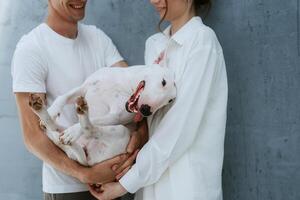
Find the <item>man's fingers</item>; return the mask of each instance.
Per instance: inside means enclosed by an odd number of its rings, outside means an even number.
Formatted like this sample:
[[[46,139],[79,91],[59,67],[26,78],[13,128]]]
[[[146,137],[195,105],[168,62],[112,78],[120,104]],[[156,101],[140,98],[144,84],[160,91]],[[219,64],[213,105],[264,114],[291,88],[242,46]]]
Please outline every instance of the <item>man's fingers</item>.
[[[120,167],[116,164],[112,166],[112,170],[115,171]]]
[[[118,181],[130,170],[131,166],[129,166],[126,168],[120,173],[116,176],[116,180],[118,180]]]
[[[123,164],[124,165],[122,165],[115,170],[114,170],[116,173],[117,174],[121,173],[125,168],[130,167],[132,166],[134,162],[139,151],[140,150],[136,150]]]

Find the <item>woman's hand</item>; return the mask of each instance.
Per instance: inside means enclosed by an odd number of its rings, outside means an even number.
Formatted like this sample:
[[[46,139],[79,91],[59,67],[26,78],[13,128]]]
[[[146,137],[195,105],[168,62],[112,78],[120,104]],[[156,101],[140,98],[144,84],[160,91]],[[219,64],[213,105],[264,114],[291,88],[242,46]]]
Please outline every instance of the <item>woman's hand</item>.
[[[128,172],[131,167],[134,163],[139,150],[140,149],[141,149],[148,140],[149,136],[148,135],[148,129],[147,122],[145,119],[138,124],[138,129],[135,131],[131,133],[131,137],[128,145],[126,150],[128,154],[132,154],[130,156],[124,164],[120,166],[115,165],[114,167],[113,165],[113,169],[117,175],[115,176],[116,180],[118,180]]]
[[[141,149],[148,140],[149,139],[148,128],[147,122],[145,118],[144,120],[143,120],[137,124],[137,130],[131,133],[131,137],[128,145],[126,151],[131,154],[135,152],[137,149]]]
[[[95,187],[91,185],[88,185],[90,193],[96,198],[99,200],[112,200],[116,198],[120,197],[126,194],[127,192],[125,188],[118,182],[111,182],[113,183],[109,183],[102,185],[101,185],[100,189]]]

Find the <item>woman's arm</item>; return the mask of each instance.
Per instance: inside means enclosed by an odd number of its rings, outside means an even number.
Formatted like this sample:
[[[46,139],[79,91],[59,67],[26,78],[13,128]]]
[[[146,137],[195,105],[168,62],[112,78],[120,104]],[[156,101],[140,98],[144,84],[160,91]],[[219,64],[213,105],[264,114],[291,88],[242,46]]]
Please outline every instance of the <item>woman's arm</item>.
[[[195,51],[191,54],[186,66],[185,65],[185,70],[179,86],[176,100],[174,104],[166,114],[155,131],[155,133],[146,145],[142,148],[137,157],[136,163],[119,181],[124,188],[131,193],[135,192],[140,188],[155,183],[161,176],[166,169],[174,162],[191,146],[197,135],[201,133],[199,128],[204,115],[214,80],[218,70],[222,69],[225,65],[222,52],[217,52],[213,47],[203,47],[200,49]]]
[[[145,119],[143,120],[137,124],[137,130],[131,133],[131,137],[126,150],[129,155],[130,153],[130,157],[126,160],[126,162],[121,165],[114,165],[112,169],[115,171],[117,180],[123,176],[129,169],[133,164],[136,158],[137,153],[144,145],[148,140],[149,136],[148,135],[148,129],[147,122]],[[116,63],[111,66],[112,67],[128,67],[128,64],[124,60]]]

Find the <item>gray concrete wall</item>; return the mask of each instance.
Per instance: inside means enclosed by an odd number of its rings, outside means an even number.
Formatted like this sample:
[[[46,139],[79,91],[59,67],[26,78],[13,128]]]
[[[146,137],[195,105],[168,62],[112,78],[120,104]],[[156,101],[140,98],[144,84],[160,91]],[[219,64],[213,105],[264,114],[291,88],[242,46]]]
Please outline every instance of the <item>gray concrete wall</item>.
[[[229,82],[229,96],[228,115],[223,183],[225,200],[300,200],[300,111],[300,63],[299,0],[282,1],[278,0],[228,0],[224,1],[218,0],[211,16],[208,21],[217,32],[224,49],[226,59]]]
[[[223,178],[224,200],[300,200],[300,144],[300,109],[298,105],[300,98],[300,33],[299,0],[282,1],[278,0],[225,0],[215,0],[213,9],[206,21],[216,31],[224,50],[227,66],[229,85],[229,94],[228,117]],[[15,45],[21,36],[43,21],[46,12],[47,0],[0,0],[0,125],[1,129],[0,142],[0,200],[36,200],[41,199],[41,162],[29,153],[24,147],[15,104],[11,89],[10,64]],[[147,0],[108,0],[104,1],[90,0],[87,11],[86,23],[95,24],[104,30],[115,42],[120,51],[130,64],[139,64],[143,63],[144,42],[147,37],[155,32],[157,17]]]

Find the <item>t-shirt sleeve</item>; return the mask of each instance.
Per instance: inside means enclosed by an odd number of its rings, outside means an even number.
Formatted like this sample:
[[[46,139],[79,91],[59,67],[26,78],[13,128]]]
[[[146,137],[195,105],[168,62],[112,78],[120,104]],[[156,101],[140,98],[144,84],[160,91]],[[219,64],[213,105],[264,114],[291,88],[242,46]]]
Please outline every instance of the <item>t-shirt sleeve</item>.
[[[39,54],[37,49],[35,49],[31,46],[23,44],[18,44],[13,57],[11,68],[11,72],[13,81],[13,92],[23,92],[42,93],[46,93],[46,85],[47,67],[45,63]]]
[[[112,41],[103,31],[99,30],[98,33],[98,37],[101,42],[101,48],[102,48],[104,52],[103,54],[106,68],[107,67],[109,67],[116,63],[121,61],[124,60],[122,56],[120,54],[116,47]]]

